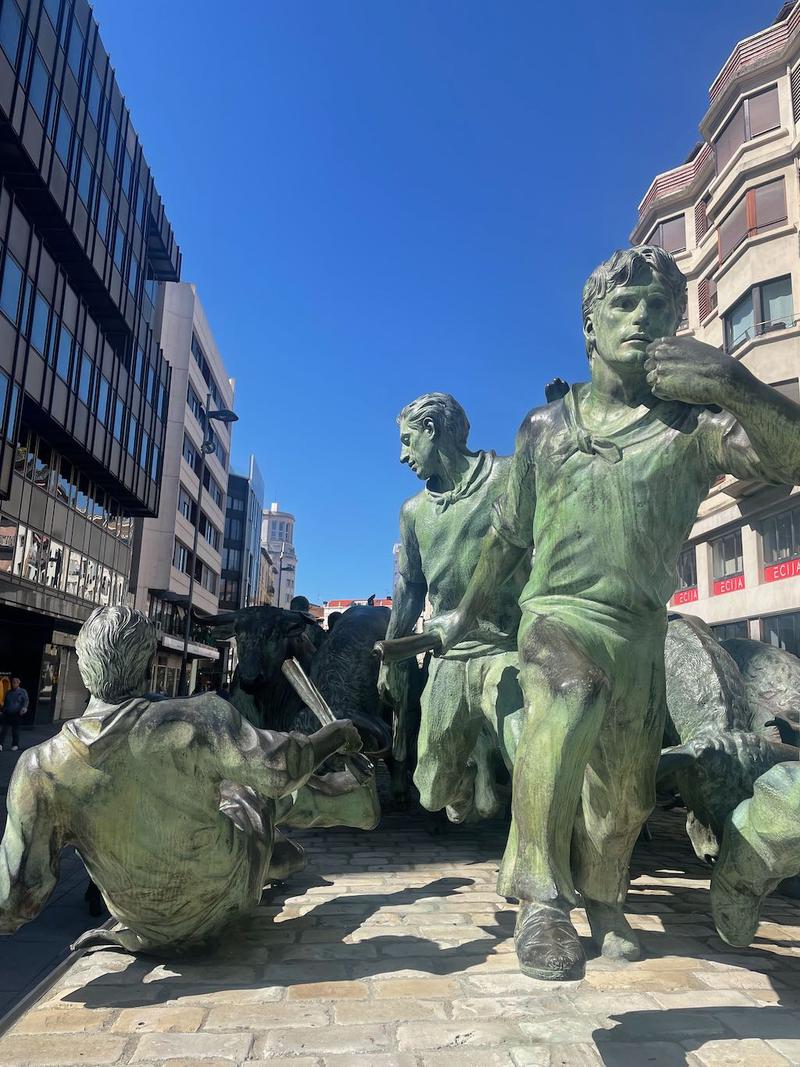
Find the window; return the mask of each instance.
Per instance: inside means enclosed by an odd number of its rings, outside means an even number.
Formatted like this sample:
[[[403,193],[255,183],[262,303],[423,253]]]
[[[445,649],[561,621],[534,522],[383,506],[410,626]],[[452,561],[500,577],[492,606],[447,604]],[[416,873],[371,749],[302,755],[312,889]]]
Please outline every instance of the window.
[[[796,656],[800,656],[800,612],[762,618],[762,641],[790,652]]]
[[[217,506],[221,509],[223,502],[223,493],[216,481],[206,468],[203,481],[204,488]]]
[[[237,548],[232,548],[226,547],[224,550],[222,563],[223,569],[237,571],[241,569],[241,550]]]
[[[128,277],[128,288],[135,298],[137,292],[139,277],[139,263],[137,257],[132,254],[130,258]]]
[[[2,284],[0,288],[0,309],[15,325],[18,321],[20,297],[23,279],[23,270],[11,255],[7,253],[3,270]]]
[[[176,539],[175,542],[172,564],[178,570],[184,573],[189,573],[188,568],[189,549]]]
[[[187,392],[187,404],[200,425],[204,427],[205,423],[203,406],[192,385],[189,382]]]
[[[730,352],[747,339],[778,329],[785,329],[794,323],[791,277],[787,276],[756,285],[725,313],[724,318],[726,351]]]
[[[205,514],[201,511],[200,515],[199,532],[207,542],[215,551],[219,551],[220,541],[220,535],[218,531],[209,520]]]
[[[150,439],[148,434],[143,431],[141,441],[139,456],[139,466],[146,470],[150,444]]]
[[[680,216],[659,223],[647,242],[651,245],[656,245],[670,252],[684,251],[686,247],[685,228],[685,217],[682,213]]]
[[[62,502],[68,506],[73,506],[75,501],[75,493],[76,489],[72,466],[68,460],[61,456],[58,471],[58,475],[56,489],[56,495]]]
[[[761,529],[763,541],[764,559],[765,564],[779,563],[788,560],[800,558],[800,507],[795,507],[764,520]]]
[[[107,416],[108,408],[110,386],[108,381],[105,377],[101,375],[99,380],[97,404],[97,417],[99,422],[104,423]]]
[[[48,443],[41,438],[38,438],[34,464],[34,469],[33,480],[35,484],[44,489],[48,489],[52,465],[55,459],[51,448]]]
[[[712,625],[711,628],[717,640],[722,641],[738,638],[749,638],[749,633],[747,620],[740,620],[734,622]]]
[[[55,29],[57,25],[60,6],[60,0],[43,0],[43,6],[49,17]]]
[[[67,169],[69,169],[69,154],[73,130],[73,124],[66,110],[62,105],[59,113],[58,124],[55,139],[55,147],[58,155]]]
[[[76,80],[80,81],[80,70],[84,44],[83,38],[78,28],[77,23],[73,20],[67,52],[67,60],[70,68],[75,76]]]
[[[56,373],[67,383],[70,378],[70,370],[73,340],[72,333],[62,324],[60,331],[55,357],[55,365]]]
[[[233,604],[238,606],[239,600],[239,579],[222,579],[221,583],[220,600],[227,604]]]
[[[201,462],[199,452],[190,440],[187,435],[184,435],[183,448],[183,457],[195,473],[198,474]]]
[[[123,191],[127,197],[130,193],[130,187],[132,171],[132,160],[126,149],[123,154],[121,182]]]
[[[713,579],[718,580],[743,573],[741,530],[735,530],[711,542],[713,565]]]
[[[718,300],[717,283],[710,276],[699,281],[698,290],[698,310],[701,324],[718,306]]]
[[[697,588],[696,550],[694,546],[689,546],[680,553],[677,567],[679,583],[678,589]]]
[[[107,237],[109,219],[110,205],[109,201],[104,192],[101,190],[98,197],[97,212],[97,230],[104,242]]]
[[[113,115],[109,113],[105,143],[105,148],[109,158],[113,164],[115,157],[119,132],[117,121]]]
[[[89,207],[91,200],[91,194],[93,171],[91,162],[86,152],[82,150],[77,185],[79,195],[85,206]]]
[[[121,399],[117,398],[115,404],[113,430],[113,435],[118,441],[122,442],[122,432],[124,417],[124,407]]]
[[[242,523],[240,519],[230,517],[226,517],[225,522],[225,528],[224,535],[226,539],[237,541],[242,541]]]
[[[721,171],[734,154],[740,145],[764,132],[779,127],[780,119],[777,85],[768,89],[744,99],[739,105],[714,141],[717,174]]]
[[[194,525],[196,514],[196,504],[189,495],[182,485],[179,489],[178,504],[178,512],[184,516],[187,520]]]
[[[93,366],[90,358],[85,351],[81,356],[80,375],[78,389],[79,397],[85,404],[89,405],[90,401],[93,373]]]
[[[718,230],[718,247],[719,261],[723,262],[746,238],[774,227],[787,219],[785,192],[785,181],[782,177],[749,190],[721,223]]]
[[[2,6],[2,13],[0,13],[0,45],[13,65],[15,64],[18,50],[22,24],[22,15],[13,0],[6,0]]]
[[[43,60],[37,50],[35,54],[32,66],[28,92],[28,98],[34,110],[44,125],[49,83],[49,72]]]
[[[120,272],[122,273],[125,250],[125,232],[118,222],[116,229],[116,235],[114,245],[113,256],[114,262]]]
[[[157,480],[159,475],[160,455],[160,449],[155,444],[152,449],[150,468],[150,475],[153,480]]]
[[[127,447],[128,454],[132,457],[135,457],[137,453],[138,423],[137,419],[131,414],[129,418],[128,426]]]
[[[87,103],[89,112],[98,128],[100,124],[100,117],[102,102],[102,79],[95,67],[90,67],[88,75],[88,84]]]

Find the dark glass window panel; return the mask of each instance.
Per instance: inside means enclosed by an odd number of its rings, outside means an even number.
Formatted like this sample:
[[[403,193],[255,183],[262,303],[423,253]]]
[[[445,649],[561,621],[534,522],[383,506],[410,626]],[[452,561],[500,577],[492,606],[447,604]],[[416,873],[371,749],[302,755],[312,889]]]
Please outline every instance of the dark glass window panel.
[[[52,23],[54,28],[57,26],[61,0],[43,0],[43,6],[49,17]]]
[[[800,509],[794,508],[790,510],[764,520],[762,528],[762,535],[764,547],[764,564],[772,564],[800,557]]]
[[[780,117],[777,85],[748,99],[749,123],[749,137],[755,137],[769,130],[776,128],[780,125]]]
[[[160,449],[154,445],[152,451],[150,468],[151,478],[154,480],[158,480],[159,473]]]
[[[0,425],[4,424],[6,404],[7,397],[9,392],[10,380],[9,376],[0,370]]]
[[[23,283],[22,306],[19,320],[22,331],[27,335],[29,323],[31,302],[33,290],[32,284],[27,278],[23,278]]]
[[[132,173],[132,160],[127,150],[123,153],[122,172],[121,180],[123,192],[128,196],[130,189],[130,185]]]
[[[147,198],[144,190],[140,185],[138,189],[137,204],[136,208],[139,225],[143,232],[145,231],[145,220],[147,205]]]
[[[719,255],[720,261],[724,261],[732,252],[748,235],[746,198],[743,198],[726,218],[721,223],[718,230],[719,240]]]
[[[762,618],[762,640],[775,646],[783,649],[795,655],[800,655],[800,613],[796,612],[784,615]]]
[[[147,461],[150,444],[150,440],[148,434],[143,432],[142,435],[139,456],[139,464],[143,469],[147,469]]]
[[[109,395],[109,381],[103,376],[101,376],[99,382],[97,408],[97,418],[102,422],[106,419],[107,415]]]
[[[138,287],[139,269],[139,262],[135,255],[132,254],[130,259],[128,285],[131,293],[135,296]]]
[[[50,478],[51,465],[55,457],[49,444],[40,437],[37,444],[34,466],[34,483],[39,486],[46,489]]]
[[[119,133],[118,124],[113,114],[109,114],[108,123],[106,134],[105,147],[107,153],[113,164],[115,156]]]
[[[659,246],[667,251],[675,252],[684,250],[686,246],[685,233],[685,217],[682,215],[675,218],[659,223],[649,240],[650,244]]]
[[[70,369],[73,338],[69,330],[62,324],[60,330],[58,343],[56,353],[56,372],[64,381],[68,382],[70,375]]]
[[[125,232],[118,222],[116,230],[116,234],[113,254],[114,262],[118,270],[122,271],[125,249]]]
[[[81,361],[81,365],[79,385],[79,394],[80,398],[85,404],[89,405],[90,401],[93,371],[93,366],[88,354],[84,352]]]
[[[55,143],[56,152],[66,167],[69,165],[69,154],[73,130],[72,122],[64,107],[62,105],[59,115]]]
[[[79,31],[77,23],[73,20],[67,54],[67,58],[69,66],[78,81],[80,79],[80,69],[84,43],[83,38]]]
[[[137,346],[135,353],[134,372],[134,380],[138,383],[142,382],[141,381],[144,363],[144,353],[141,347]]]
[[[760,231],[785,221],[787,217],[784,178],[776,180],[755,188],[752,192],[754,200],[754,209],[756,230]]]
[[[39,291],[37,290],[34,302],[31,330],[31,344],[43,357],[47,357],[48,322],[50,309],[48,303]]]
[[[166,387],[162,384],[160,384],[159,391],[159,412],[162,420],[166,419],[168,407],[168,393]]]
[[[154,376],[154,370],[151,364],[148,363],[147,367],[146,384],[144,390],[145,398],[149,400],[152,396]]]
[[[115,408],[113,430],[114,437],[121,442],[122,438],[122,431],[124,412],[123,402],[117,397]]]
[[[76,490],[75,477],[71,463],[65,458],[61,457],[59,462],[56,494],[63,502],[69,506],[74,505]]]
[[[101,190],[98,197],[97,220],[97,229],[104,242],[107,238],[110,208],[110,203],[104,192]]]
[[[88,514],[89,510],[90,488],[89,478],[84,473],[79,473],[78,477],[75,506],[77,510],[83,514]]]
[[[18,67],[21,79],[24,77],[29,68],[30,59],[33,49],[33,40],[30,32],[24,35],[22,51]]]
[[[93,171],[91,160],[85,151],[82,151],[77,185],[79,195],[84,204],[89,207],[91,200],[91,194]]]
[[[100,125],[100,119],[102,96],[101,79],[95,68],[91,68],[89,87],[87,100],[89,112],[98,128]]]
[[[36,52],[32,67],[28,95],[29,101],[40,119],[44,124],[49,84],[49,72],[44,62],[38,52]]]
[[[721,170],[731,158],[739,146],[746,141],[744,107],[740,104],[729,121],[720,133],[714,143],[716,158],[717,173]]]
[[[679,557],[678,565],[679,589],[693,588],[697,587],[696,556],[695,546],[690,546],[682,551]]]
[[[11,255],[7,253],[3,270],[2,284],[0,288],[0,309],[15,325],[18,320],[20,300],[23,278],[23,270]]]
[[[136,418],[132,415],[129,418],[127,448],[128,453],[133,457],[136,455],[136,450],[138,434],[138,423]]]
[[[22,23],[22,15],[13,0],[4,0],[0,14],[0,44],[13,66],[16,61],[19,45]]]
[[[739,621],[722,624],[712,625],[711,629],[718,641],[729,640],[735,638],[746,638],[749,636],[748,629],[748,624],[746,620],[739,620]]]

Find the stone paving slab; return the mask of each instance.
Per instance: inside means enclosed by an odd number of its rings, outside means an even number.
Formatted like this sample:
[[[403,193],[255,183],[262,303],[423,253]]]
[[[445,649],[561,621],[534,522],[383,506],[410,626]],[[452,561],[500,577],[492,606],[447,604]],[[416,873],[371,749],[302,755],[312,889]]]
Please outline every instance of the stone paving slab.
[[[267,891],[257,915],[211,957],[167,961],[134,959],[118,952],[98,951],[82,957],[0,1041],[0,1063],[9,1067],[71,1067],[76,1064],[187,1067],[590,1067],[699,1067],[800,1065],[800,905],[779,896],[769,900],[755,946],[747,951],[729,949],[715,934],[709,915],[707,871],[693,859],[678,813],[658,814],[651,824],[655,840],[638,847],[629,902],[633,925],[642,933],[647,958],[629,966],[591,958],[584,982],[554,985],[520,975],[511,943],[516,908],[495,894],[494,885],[506,830],[501,822],[450,828],[422,814],[387,817],[372,835],[341,830],[297,834],[308,852],[308,869],[295,881]],[[576,925],[591,952],[585,915],[575,911]]]

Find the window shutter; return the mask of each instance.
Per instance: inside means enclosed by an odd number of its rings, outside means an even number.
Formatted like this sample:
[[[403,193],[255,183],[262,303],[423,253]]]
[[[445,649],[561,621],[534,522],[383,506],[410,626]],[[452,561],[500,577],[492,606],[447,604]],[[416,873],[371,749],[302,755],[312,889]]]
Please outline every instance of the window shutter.
[[[800,64],[792,70],[790,77],[790,86],[792,103],[793,115],[795,122],[800,121]]]
[[[700,281],[698,288],[699,314],[700,321],[702,322],[711,314],[710,292],[709,279],[705,278]]]
[[[696,204],[694,213],[695,217],[695,240],[697,244],[708,231],[708,222],[705,201],[701,200]]]

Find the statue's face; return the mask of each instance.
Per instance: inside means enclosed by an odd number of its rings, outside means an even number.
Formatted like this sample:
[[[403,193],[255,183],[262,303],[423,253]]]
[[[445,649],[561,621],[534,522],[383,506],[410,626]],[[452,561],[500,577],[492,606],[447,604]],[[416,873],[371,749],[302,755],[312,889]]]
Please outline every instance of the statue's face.
[[[421,480],[428,481],[439,472],[439,461],[438,450],[435,443],[436,430],[431,420],[427,418],[420,423],[412,423],[404,418],[399,425],[401,443],[400,462],[408,465]]]
[[[659,338],[673,335],[677,326],[674,302],[670,292],[656,275],[642,271],[632,279],[632,284],[611,289],[594,307],[586,326],[587,336],[593,336],[595,346],[594,357],[623,372],[644,372],[643,364],[647,357],[646,349],[651,342]]]

